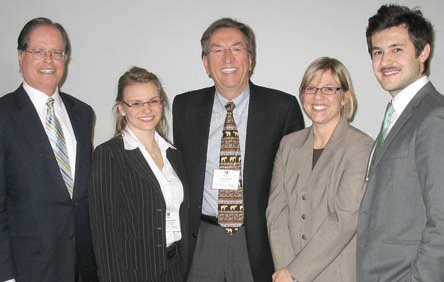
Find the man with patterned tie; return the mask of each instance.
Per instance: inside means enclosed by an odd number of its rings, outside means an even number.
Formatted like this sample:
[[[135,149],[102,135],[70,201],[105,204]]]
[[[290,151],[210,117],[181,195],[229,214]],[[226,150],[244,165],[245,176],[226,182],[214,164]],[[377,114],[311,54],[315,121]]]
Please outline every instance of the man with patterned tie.
[[[190,260],[192,264],[188,281],[228,281],[232,282],[270,281],[274,270],[268,239],[265,214],[268,200],[273,162],[280,140],[284,135],[303,128],[303,118],[296,98],[283,92],[254,85],[250,80],[255,64],[255,37],[250,27],[233,19],[223,18],[210,25],[201,38],[203,64],[208,75],[214,82],[214,86],[186,93],[176,96],[173,105],[173,128],[175,145],[183,152],[186,171],[190,182]]]
[[[419,10],[397,5],[383,5],[374,16],[369,19],[367,30],[367,42],[375,76],[383,88],[391,94],[392,99],[389,104],[370,160],[365,192],[360,209],[357,236],[357,281],[362,282],[422,281],[433,282],[444,281],[444,98],[434,87],[427,76],[433,44],[433,28],[430,22],[424,18]]]
[[[71,96],[59,91],[58,86],[64,74],[65,66],[70,54],[70,46],[67,34],[62,26],[46,18],[36,18],[26,23],[18,38],[18,59],[23,78],[23,82],[17,90],[0,98],[0,281],[28,282],[32,281],[57,282],[98,281],[91,241],[87,187],[92,141],[93,112],[91,107]]]

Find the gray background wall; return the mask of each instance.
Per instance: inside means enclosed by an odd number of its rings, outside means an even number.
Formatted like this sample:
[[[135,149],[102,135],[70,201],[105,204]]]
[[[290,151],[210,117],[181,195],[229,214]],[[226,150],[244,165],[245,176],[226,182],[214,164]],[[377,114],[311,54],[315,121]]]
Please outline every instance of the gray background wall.
[[[257,84],[279,89],[296,95],[301,78],[309,63],[320,56],[334,56],[346,65],[351,73],[358,101],[358,111],[353,124],[372,136],[376,137],[389,95],[380,87],[373,75],[365,39],[367,21],[385,1],[360,1],[344,0],[318,1],[296,0],[256,1],[249,0],[239,1],[230,0],[220,1],[205,0],[185,1],[144,1],[140,0],[118,1],[79,1],[21,0],[7,1],[3,0],[0,13],[0,96],[16,89],[22,80],[17,61],[16,40],[23,25],[32,18],[42,16],[48,17],[62,24],[69,33],[73,49],[66,82],[62,85],[62,90],[78,97],[92,106],[96,113],[95,145],[101,144],[112,136],[114,128],[113,109],[118,77],[133,65],[144,67],[157,74],[163,83],[171,102],[175,94],[212,85],[212,81],[206,76],[200,57],[200,36],[210,23],[221,17],[232,17],[251,25],[257,38],[257,65],[252,80]],[[412,0],[396,2],[413,7],[420,7],[425,15],[434,24],[436,35],[434,55],[431,66],[431,79],[439,91],[444,91],[444,18],[442,14],[444,2],[439,0]],[[263,113],[271,118],[273,113]]]

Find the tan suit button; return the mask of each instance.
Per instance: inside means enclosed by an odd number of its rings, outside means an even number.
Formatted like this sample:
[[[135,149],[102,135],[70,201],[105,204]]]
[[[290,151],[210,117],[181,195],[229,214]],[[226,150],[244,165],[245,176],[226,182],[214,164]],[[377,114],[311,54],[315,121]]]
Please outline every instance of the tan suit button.
[[[302,240],[306,240],[306,237],[304,233],[302,236]]]
[[[304,221],[306,219],[306,215],[305,214],[301,214],[303,215],[301,216]]]
[[[306,195],[302,195],[302,200],[306,200]]]

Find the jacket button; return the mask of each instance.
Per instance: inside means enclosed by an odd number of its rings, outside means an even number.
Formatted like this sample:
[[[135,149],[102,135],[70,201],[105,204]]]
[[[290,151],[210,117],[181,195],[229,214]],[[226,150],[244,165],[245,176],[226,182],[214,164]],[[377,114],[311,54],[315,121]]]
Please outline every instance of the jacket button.
[[[197,238],[198,233],[196,232],[191,234],[194,236],[192,237]]]
[[[303,213],[301,217],[304,221],[306,219],[306,215],[304,214]]]
[[[304,233],[302,236],[302,240],[306,240],[306,235]]]
[[[304,195],[306,194],[302,195],[302,200],[306,200],[306,195]]]

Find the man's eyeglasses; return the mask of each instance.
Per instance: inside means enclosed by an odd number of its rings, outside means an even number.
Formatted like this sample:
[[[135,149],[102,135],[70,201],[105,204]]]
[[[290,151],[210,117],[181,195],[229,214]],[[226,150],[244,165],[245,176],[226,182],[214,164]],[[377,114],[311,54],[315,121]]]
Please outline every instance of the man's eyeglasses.
[[[65,55],[65,51],[63,50],[57,49],[47,50],[39,48],[35,48],[37,49],[25,50],[22,51],[32,54],[33,58],[37,60],[40,60],[44,58],[48,54],[50,54],[51,58],[55,60],[62,60],[66,58]]]
[[[302,89],[304,94],[316,94],[319,89],[323,95],[332,95],[336,94],[336,92],[342,88],[338,87],[319,87],[321,88],[310,86],[304,86]]]
[[[209,50],[208,53],[213,55],[217,57],[222,57],[226,52],[230,52],[233,56],[239,56],[245,51],[249,52],[248,51],[247,48],[245,48],[241,46],[235,46],[233,47],[226,48],[220,47],[214,47]]]
[[[142,109],[144,105],[148,105],[150,108],[162,106],[163,102],[161,99],[154,99],[146,102],[134,102],[128,103],[124,101],[120,101],[128,107],[135,110]]]

